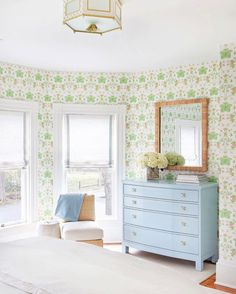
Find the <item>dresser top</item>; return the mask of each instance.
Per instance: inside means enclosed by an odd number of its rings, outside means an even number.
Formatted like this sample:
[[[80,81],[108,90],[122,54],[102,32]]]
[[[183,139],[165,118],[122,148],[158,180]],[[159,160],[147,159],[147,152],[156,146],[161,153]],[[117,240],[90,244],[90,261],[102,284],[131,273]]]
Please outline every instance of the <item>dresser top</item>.
[[[208,188],[213,187],[217,187],[218,185],[217,183],[213,183],[209,182],[197,184],[185,183],[176,183],[175,181],[159,180],[145,180],[141,179],[139,180],[124,180],[123,183],[125,184],[145,186],[154,187],[167,188],[184,189],[195,190],[199,190]]]

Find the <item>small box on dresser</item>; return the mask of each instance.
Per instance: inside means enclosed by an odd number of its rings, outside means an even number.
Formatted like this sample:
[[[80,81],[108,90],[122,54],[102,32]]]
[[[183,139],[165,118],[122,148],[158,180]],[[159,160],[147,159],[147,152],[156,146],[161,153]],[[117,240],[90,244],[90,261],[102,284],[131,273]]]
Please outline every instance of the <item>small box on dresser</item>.
[[[124,202],[123,215],[123,252],[128,253],[130,247],[158,254],[194,261],[196,265],[196,269],[200,271],[203,270],[204,261],[210,258],[212,262],[216,262],[218,258],[218,245],[217,230],[218,224],[217,213],[218,201],[217,184],[213,183],[193,184],[176,184],[175,182],[163,181],[124,181],[123,186]]]

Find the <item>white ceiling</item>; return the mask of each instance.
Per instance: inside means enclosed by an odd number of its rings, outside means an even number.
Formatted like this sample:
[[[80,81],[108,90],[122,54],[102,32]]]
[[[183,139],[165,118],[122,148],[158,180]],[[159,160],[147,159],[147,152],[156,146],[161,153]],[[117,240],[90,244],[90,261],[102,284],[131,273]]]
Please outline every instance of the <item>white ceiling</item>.
[[[139,71],[155,69],[168,66],[216,60],[218,57],[220,44],[236,42],[236,0],[124,0],[123,11],[123,30],[109,33],[103,36],[84,34],[75,34],[62,24],[63,16],[63,0],[0,0],[0,40],[0,61],[25,65],[40,68],[56,70],[89,71],[108,71],[112,72],[127,71]]]

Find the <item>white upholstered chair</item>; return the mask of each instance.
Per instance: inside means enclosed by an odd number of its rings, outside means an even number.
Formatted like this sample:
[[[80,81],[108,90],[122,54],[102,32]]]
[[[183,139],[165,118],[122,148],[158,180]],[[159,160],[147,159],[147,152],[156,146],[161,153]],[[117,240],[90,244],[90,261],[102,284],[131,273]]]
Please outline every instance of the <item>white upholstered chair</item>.
[[[78,221],[74,222],[63,222],[60,224],[61,234],[61,238],[65,240],[70,240],[92,244],[103,247],[103,229],[99,228],[95,221],[95,199],[94,195],[84,195],[84,198],[79,217]]]

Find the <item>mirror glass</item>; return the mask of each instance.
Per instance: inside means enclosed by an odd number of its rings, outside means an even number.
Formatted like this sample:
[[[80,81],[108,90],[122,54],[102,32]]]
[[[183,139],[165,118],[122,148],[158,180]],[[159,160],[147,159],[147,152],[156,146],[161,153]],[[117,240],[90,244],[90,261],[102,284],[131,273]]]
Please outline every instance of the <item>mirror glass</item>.
[[[169,152],[176,152],[182,155],[185,159],[185,166],[192,167],[202,167],[202,103],[193,103],[191,104],[182,104],[170,106],[165,106],[161,107],[160,114],[160,123],[161,127],[160,134],[160,152],[164,153]]]

